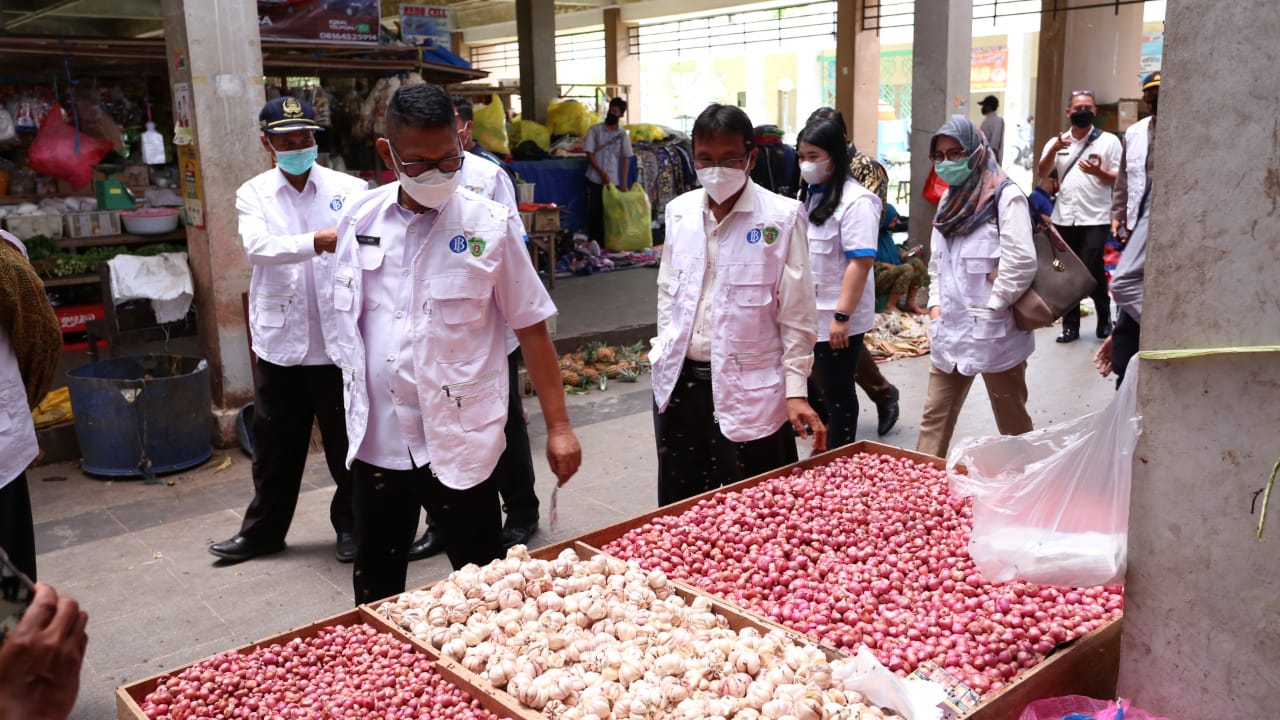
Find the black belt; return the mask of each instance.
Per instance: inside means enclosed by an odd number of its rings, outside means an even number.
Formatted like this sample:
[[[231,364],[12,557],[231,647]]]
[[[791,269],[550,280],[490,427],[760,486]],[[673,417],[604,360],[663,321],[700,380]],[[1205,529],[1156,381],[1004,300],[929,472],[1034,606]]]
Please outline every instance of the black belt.
[[[712,371],[710,362],[699,362],[686,359],[683,365],[682,374],[695,380],[708,381],[712,380]]]

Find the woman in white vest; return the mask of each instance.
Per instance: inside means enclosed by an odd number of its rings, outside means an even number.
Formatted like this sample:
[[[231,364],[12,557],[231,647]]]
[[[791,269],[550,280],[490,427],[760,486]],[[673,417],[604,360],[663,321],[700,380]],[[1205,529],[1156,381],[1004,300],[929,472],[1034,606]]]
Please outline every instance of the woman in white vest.
[[[955,115],[932,138],[929,154],[938,175],[951,186],[941,201],[933,223],[929,305],[932,366],[917,451],[938,456],[946,456],[957,419],[975,375],[982,374],[1000,433],[1010,435],[1031,431],[1033,424],[1026,410],[1027,392],[1025,380],[1026,361],[1034,350],[1033,334],[1015,328],[1011,306],[1030,286],[1036,274],[1036,257],[1026,198],[999,167],[990,148],[970,120]]]
[[[849,155],[841,125],[831,120],[815,120],[798,134],[797,146],[802,182],[799,199],[805,203],[808,219],[809,257],[816,288],[817,312],[817,342],[814,347],[814,369],[809,381],[810,401],[828,427],[828,444],[834,448],[854,441],[859,409],[854,380],[864,334],[874,326],[875,302],[872,268],[878,241],[878,228],[882,205],[878,197],[855,181],[849,173]]]

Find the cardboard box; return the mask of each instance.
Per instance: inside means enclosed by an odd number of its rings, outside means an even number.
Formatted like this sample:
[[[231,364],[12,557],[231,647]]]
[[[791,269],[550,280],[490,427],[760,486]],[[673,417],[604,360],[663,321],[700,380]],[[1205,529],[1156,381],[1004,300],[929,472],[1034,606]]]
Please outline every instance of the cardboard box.
[[[121,234],[121,223],[119,211],[107,211],[99,210],[76,213],[69,213],[64,216],[67,237],[75,238],[94,237],[117,235]]]
[[[150,172],[148,167],[144,165],[127,165],[116,177],[126,185],[131,187],[138,186],[148,186],[150,183]]]
[[[523,225],[526,232],[534,232],[534,220],[535,214],[531,211],[520,211],[519,214]]]
[[[540,208],[534,212],[534,231],[538,232],[555,231],[560,230],[560,208]]]

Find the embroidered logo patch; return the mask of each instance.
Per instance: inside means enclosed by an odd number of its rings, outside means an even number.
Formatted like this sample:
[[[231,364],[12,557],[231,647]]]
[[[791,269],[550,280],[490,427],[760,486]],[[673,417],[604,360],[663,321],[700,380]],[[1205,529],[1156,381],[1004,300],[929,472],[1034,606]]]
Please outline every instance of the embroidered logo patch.
[[[467,249],[467,243],[465,238],[461,235],[457,235],[450,240],[449,247],[452,252],[456,254],[459,254],[463,252]]]
[[[469,247],[471,255],[478,258],[482,255],[486,247],[486,241],[479,237],[472,237],[469,242]]]
[[[747,232],[746,239],[749,244],[757,244],[760,242],[762,234],[760,228],[753,228]]]
[[[773,226],[767,226],[764,230],[763,234],[765,245],[772,245],[778,239],[779,229]]]
[[[343,206],[343,198],[340,196],[336,196],[331,199],[329,205],[330,209],[334,211],[339,211]]]

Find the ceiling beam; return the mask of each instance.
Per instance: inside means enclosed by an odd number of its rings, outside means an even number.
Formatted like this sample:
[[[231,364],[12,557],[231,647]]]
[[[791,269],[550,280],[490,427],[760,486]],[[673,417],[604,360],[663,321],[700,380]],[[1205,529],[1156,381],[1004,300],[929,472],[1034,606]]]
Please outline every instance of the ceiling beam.
[[[9,20],[6,23],[6,28],[10,30],[51,15],[55,15],[59,12],[71,6],[78,4],[81,0],[61,0],[36,10],[31,11]]]

